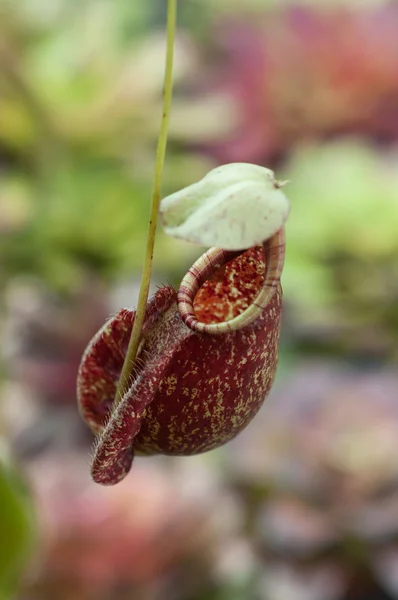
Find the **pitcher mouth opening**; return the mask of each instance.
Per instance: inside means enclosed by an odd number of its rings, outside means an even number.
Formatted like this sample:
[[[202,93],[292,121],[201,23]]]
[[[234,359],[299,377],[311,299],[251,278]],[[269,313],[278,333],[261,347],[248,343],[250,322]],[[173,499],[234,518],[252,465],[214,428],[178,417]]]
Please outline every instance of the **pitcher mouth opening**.
[[[255,300],[264,284],[265,272],[265,254],[262,246],[258,246],[243,252],[232,259],[228,260],[220,267],[205,281],[196,294],[193,301],[194,313],[199,322],[209,324],[227,322],[243,313]]]
[[[178,293],[178,308],[182,319],[189,328],[197,332],[218,335],[238,330],[254,322],[273,297],[275,290],[280,284],[280,278],[283,268],[285,244],[284,229],[282,229],[260,246],[241,251],[225,251],[221,249],[212,248],[200,257],[189,270],[182,281]]]

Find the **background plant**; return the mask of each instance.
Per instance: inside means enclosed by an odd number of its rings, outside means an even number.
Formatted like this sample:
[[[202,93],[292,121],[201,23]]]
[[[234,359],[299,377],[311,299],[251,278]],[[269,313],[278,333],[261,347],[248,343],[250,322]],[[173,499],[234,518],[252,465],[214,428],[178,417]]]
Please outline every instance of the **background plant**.
[[[30,494],[39,508],[38,494],[54,494],[49,473],[70,464],[72,478],[85,471],[90,442],[78,427],[70,384],[83,344],[88,302],[98,326],[119,306],[136,303],[160,106],[164,52],[164,2],[49,2],[1,0],[0,7],[0,325],[2,345],[0,428],[3,445],[30,482]],[[164,190],[165,195],[198,180],[213,167],[230,160],[254,161],[277,170],[279,178],[289,179],[292,210],[287,229],[287,256],[283,282],[285,308],[278,380],[288,380],[293,366],[306,357],[337,361],[344,368],[355,366],[352,379],[359,382],[359,371],[374,372],[383,379],[386,367],[395,367],[397,331],[397,177],[397,5],[392,2],[297,2],[288,4],[256,0],[243,3],[192,0],[181,4],[179,35],[176,46],[176,88]],[[220,485],[234,498],[233,518],[215,491],[208,492],[218,509],[214,519],[229,531],[228,541],[213,542],[212,566],[205,565],[199,598],[274,598],[257,583],[261,580],[254,531],[245,525],[251,518],[250,501],[236,490],[234,466]],[[44,527],[35,542],[35,559],[20,582],[19,598],[60,598],[66,589],[74,597],[91,597],[85,581],[65,575],[67,561],[61,532],[69,522],[63,511],[55,512],[51,527],[53,546]],[[169,240],[159,231],[153,285],[178,281],[201,251],[193,246]],[[167,585],[167,598],[195,598],[195,588],[188,576],[182,581],[185,557],[158,575]],[[205,458],[186,459],[190,467],[218,480],[233,452],[232,446]],[[68,492],[78,539],[93,504],[71,485]],[[112,599],[131,593],[131,582],[108,581]],[[334,557],[352,573],[352,559],[337,545]],[[149,478],[139,482],[143,498],[157,496]],[[372,590],[372,598],[394,598],[394,586]],[[306,386],[314,386],[321,369],[314,364],[306,373]],[[287,410],[284,420],[289,432],[295,431],[298,417]],[[350,598],[365,600],[367,588],[353,585]],[[266,451],[256,444],[251,460],[264,464]],[[145,599],[162,597],[145,583],[140,591]],[[375,541],[364,541],[364,530],[359,537],[366,552],[373,551]],[[159,469],[171,474],[177,466],[166,459]],[[264,473],[252,493],[269,486]],[[340,431],[330,432],[330,447],[336,447]],[[291,598],[299,598],[300,586],[292,581]],[[263,415],[272,425],[273,413],[265,404]],[[359,408],[351,426],[362,428]],[[275,469],[281,479],[286,470],[277,460]],[[321,590],[334,590],[333,581],[327,580]],[[175,556],[184,557],[185,533],[180,548]],[[277,395],[267,400],[270,407],[281,398]],[[155,549],[167,557],[168,545]],[[372,446],[366,429],[363,444]],[[380,384],[376,396],[387,396]],[[311,474],[307,462],[301,472]],[[275,502],[283,504],[279,490]],[[393,411],[387,421],[395,423]]]

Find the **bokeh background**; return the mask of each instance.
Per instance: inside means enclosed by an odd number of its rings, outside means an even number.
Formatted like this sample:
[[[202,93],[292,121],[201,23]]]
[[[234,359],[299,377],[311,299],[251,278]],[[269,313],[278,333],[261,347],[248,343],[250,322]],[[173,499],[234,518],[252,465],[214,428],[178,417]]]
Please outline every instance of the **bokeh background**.
[[[0,0],[0,579],[0,600],[390,600],[398,598],[398,375],[396,370],[398,331],[398,4],[392,1],[338,0],[181,0],[176,48],[175,89],[164,183],[165,194],[197,180],[216,165],[232,161],[254,162],[275,169],[279,179],[288,179],[292,210],[287,229],[287,257],[284,275],[284,314],[279,369],[275,387],[256,420],[229,446],[201,457],[137,459],[129,477],[115,488],[102,488],[90,482],[88,467],[92,438],[76,412],[75,374],[86,343],[112,311],[136,304],[143,254],[160,111],[165,45],[166,0]],[[197,247],[173,241],[158,230],[153,285],[178,282],[201,252]]]

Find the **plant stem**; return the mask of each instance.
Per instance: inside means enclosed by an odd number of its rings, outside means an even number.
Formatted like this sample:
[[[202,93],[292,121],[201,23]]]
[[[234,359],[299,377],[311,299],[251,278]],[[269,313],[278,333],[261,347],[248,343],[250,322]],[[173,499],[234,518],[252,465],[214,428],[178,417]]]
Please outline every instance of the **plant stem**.
[[[172,95],[174,47],[177,7],[177,0],[168,0],[167,21],[167,45],[163,95],[163,111],[157,149],[151,207],[145,256],[138,302],[134,323],[126,355],[114,400],[113,409],[116,409],[123,397],[136,357],[140,341],[141,333],[145,315],[150,283],[157,222],[160,200],[160,192],[167,141],[167,135]]]

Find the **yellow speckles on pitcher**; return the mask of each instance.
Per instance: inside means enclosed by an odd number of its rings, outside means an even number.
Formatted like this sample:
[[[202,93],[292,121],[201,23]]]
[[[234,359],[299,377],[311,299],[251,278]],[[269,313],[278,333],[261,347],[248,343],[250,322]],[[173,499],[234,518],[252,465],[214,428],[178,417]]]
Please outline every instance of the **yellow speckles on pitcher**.
[[[175,375],[170,376],[164,380],[164,390],[167,395],[170,395],[176,390],[177,378]]]

